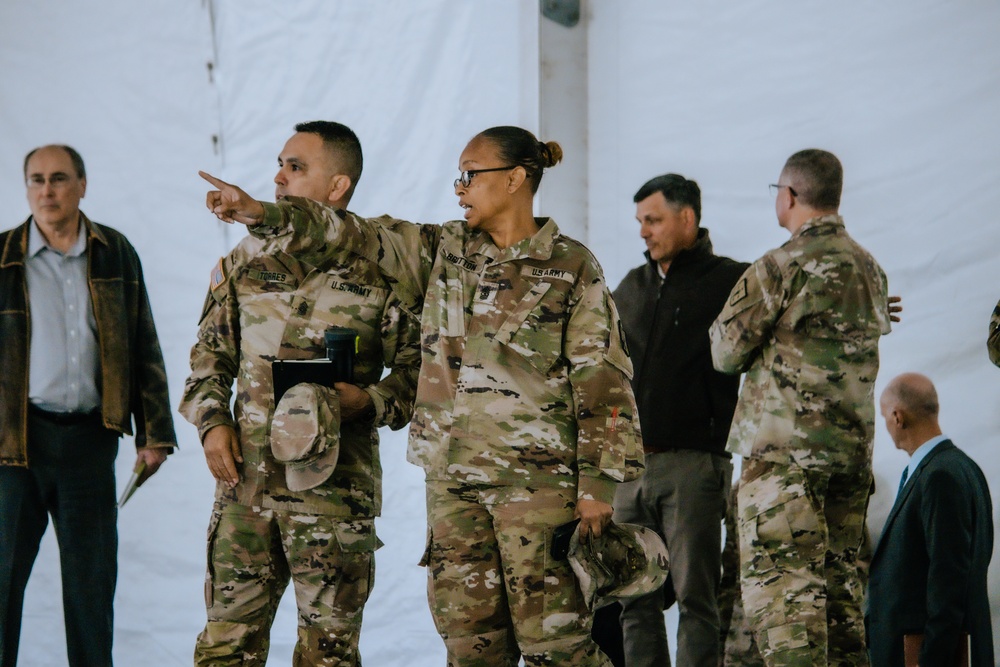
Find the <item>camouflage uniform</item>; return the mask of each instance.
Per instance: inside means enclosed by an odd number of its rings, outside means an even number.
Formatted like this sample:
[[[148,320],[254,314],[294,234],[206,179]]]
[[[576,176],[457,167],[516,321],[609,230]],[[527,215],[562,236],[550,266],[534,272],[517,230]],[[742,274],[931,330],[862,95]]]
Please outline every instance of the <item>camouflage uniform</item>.
[[[782,246],[756,261],[738,282],[710,332],[714,362],[719,371],[747,372],[726,448],[745,457],[738,498],[744,606],[767,665],[867,665],[861,607],[863,592],[857,566],[871,481],[871,453],[874,431],[874,383],[878,368],[878,340],[890,330],[886,277],[874,259],[848,236],[838,215],[810,219]]]
[[[720,667],[763,667],[764,663],[745,614],[741,596],[739,540],[736,509],[737,505],[738,482],[733,485],[725,516],[726,539],[722,554],[722,575],[719,588],[718,605],[720,616]]]
[[[382,501],[377,426],[403,427],[411,414],[419,354],[417,323],[404,312],[373,264],[359,257],[309,265],[281,252],[261,253],[259,241],[248,236],[217,266],[191,357],[191,369],[180,410],[203,436],[216,425],[234,426],[242,448],[241,480],[234,489],[219,483],[208,533],[207,624],[198,640],[194,663],[209,665],[263,665],[267,658],[269,629],[279,601],[290,577],[294,582],[300,618],[294,665],[360,665],[357,648],[363,606],[373,583],[375,538],[374,523]],[[268,441],[274,406],[270,361],[277,359],[312,359],[325,357],[324,330],[330,326],[350,326],[361,334],[355,367],[355,384],[364,388],[375,404],[374,418],[341,424],[339,460],[331,477],[314,489],[297,492],[288,489],[283,466],[275,460]],[[236,382],[235,419],[229,409],[234,378]],[[393,371],[380,381],[384,366]]]
[[[497,248],[487,233],[468,229],[462,220],[439,225],[419,225],[386,219],[376,223],[291,197],[277,206],[266,204],[264,224],[253,229],[258,234],[278,233],[280,248],[301,257],[322,256],[346,249],[375,260],[404,303],[421,314],[422,361],[407,459],[425,469],[427,479],[429,600],[437,628],[446,643],[449,666],[513,667],[522,653],[527,664],[607,665],[590,637],[590,618],[567,562],[548,559],[551,530],[572,518],[578,498],[589,498],[611,503],[616,482],[634,478],[643,464],[634,401],[629,382],[631,368],[616,311],[596,260],[582,245],[559,234],[554,221],[539,218],[537,234],[507,249]]]
[[[987,345],[990,359],[995,365],[1000,366],[1000,303],[999,301],[993,313],[990,324],[988,341]]]

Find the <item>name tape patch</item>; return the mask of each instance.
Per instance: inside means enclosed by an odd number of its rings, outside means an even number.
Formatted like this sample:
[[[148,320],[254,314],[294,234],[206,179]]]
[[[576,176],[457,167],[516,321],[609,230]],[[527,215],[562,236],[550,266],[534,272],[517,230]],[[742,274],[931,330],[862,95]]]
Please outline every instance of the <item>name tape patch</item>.
[[[521,270],[521,275],[529,278],[540,279],[550,278],[573,283],[576,275],[569,271],[559,269],[551,268],[523,267]]]
[[[444,251],[443,255],[447,261],[469,271],[478,272],[478,264],[475,262],[465,257],[457,255],[449,251]]]
[[[333,289],[365,297],[369,297],[372,293],[372,288],[350,283],[334,281],[331,286]]]
[[[260,270],[252,269],[247,272],[247,274],[251,279],[274,283],[288,283],[288,274],[274,271],[262,271]]]

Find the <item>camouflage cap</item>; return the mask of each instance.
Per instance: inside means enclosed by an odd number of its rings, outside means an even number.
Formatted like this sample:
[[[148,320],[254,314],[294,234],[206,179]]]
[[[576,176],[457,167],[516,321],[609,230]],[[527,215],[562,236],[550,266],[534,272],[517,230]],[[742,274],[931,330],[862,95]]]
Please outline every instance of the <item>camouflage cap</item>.
[[[340,434],[340,408],[338,396],[335,390],[317,384],[300,383],[287,390],[278,403],[272,419],[270,444],[273,455],[278,462],[284,464],[287,487],[292,491],[303,491],[317,487],[329,478],[335,468],[339,454]]]
[[[579,583],[588,607],[593,610],[613,602],[635,597],[656,591],[665,583],[669,569],[669,561],[667,549],[661,538],[653,531],[640,525],[611,523],[604,530],[601,537],[581,540],[578,527],[571,538],[568,559]]]

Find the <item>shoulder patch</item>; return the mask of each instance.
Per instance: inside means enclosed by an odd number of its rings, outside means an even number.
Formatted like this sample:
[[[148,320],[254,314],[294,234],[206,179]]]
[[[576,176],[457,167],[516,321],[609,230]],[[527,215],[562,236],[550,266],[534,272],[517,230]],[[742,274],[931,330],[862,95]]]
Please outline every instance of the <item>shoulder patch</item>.
[[[213,292],[218,288],[225,283],[226,279],[223,263],[223,258],[220,258],[215,266],[212,270],[210,276],[210,288]]]
[[[744,299],[747,298],[748,294],[747,280],[745,277],[740,279],[734,287],[730,295],[729,302],[729,306],[734,306]]]

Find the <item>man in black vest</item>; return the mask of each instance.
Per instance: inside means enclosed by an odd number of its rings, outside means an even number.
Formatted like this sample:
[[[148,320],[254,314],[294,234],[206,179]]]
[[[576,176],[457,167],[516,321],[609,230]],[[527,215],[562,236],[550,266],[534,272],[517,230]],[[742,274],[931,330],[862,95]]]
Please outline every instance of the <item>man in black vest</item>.
[[[701,193],[696,182],[676,174],[666,174],[649,180],[634,196],[641,235],[647,244],[646,263],[632,270],[614,292],[634,366],[633,387],[637,402],[645,450],[646,472],[639,480],[619,485],[615,500],[615,521],[641,524],[657,531],[668,546],[672,584],[679,607],[677,662],[680,667],[716,667],[720,650],[717,598],[721,567],[721,526],[730,489],[733,466],[725,447],[737,399],[739,376],[722,374],[713,368],[708,331],[748,264],[714,255],[708,229],[700,227]],[[663,613],[663,593],[656,593],[626,602],[621,617],[627,667],[670,665]]]
[[[880,407],[889,433],[897,447],[911,456],[872,561],[866,622],[872,667],[904,666],[904,653],[918,653],[920,665],[956,665],[969,637],[971,660],[959,663],[982,667],[995,665],[986,575],[993,551],[992,505],[987,482],[978,465],[943,435],[938,423],[939,406],[936,392],[929,378],[908,372],[892,380],[881,396]]]

